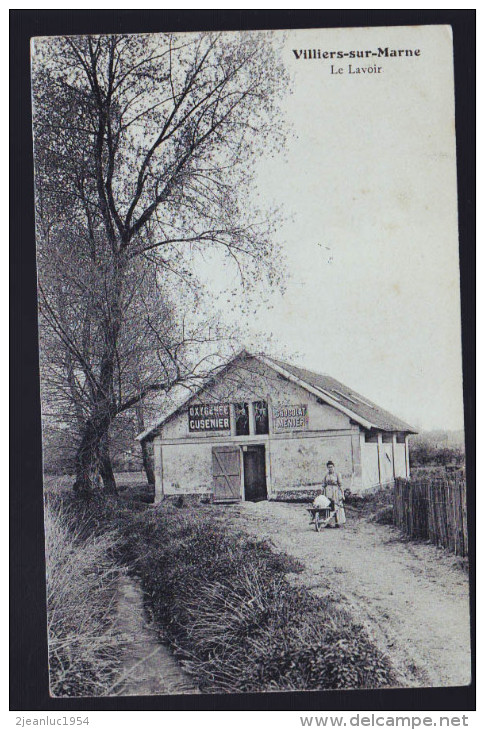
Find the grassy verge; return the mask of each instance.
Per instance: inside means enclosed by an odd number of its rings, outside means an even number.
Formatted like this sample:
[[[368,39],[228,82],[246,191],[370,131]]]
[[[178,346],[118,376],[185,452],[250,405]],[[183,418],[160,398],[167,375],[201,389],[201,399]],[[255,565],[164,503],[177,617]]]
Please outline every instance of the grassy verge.
[[[267,544],[234,532],[223,525],[224,508],[198,506],[181,509],[169,504],[155,509],[121,498],[108,502],[83,504],[71,499],[51,499],[46,509],[50,670],[51,691],[54,696],[104,695],[118,676],[122,647],[114,622],[114,589],[121,561],[142,580],[150,610],[165,640],[169,642],[185,669],[191,673],[204,693],[387,687],[396,683],[390,661],[375,647],[364,631],[330,594],[323,600],[305,589],[291,586],[285,575],[303,568],[294,558],[273,552]]]
[[[67,500],[48,498],[45,504],[46,563],[50,693],[54,697],[75,696],[93,696],[106,694],[118,674],[122,645],[115,624],[115,589],[120,570],[116,557],[118,547],[117,534],[100,523],[97,530],[92,529],[93,525],[79,519],[80,515]]]
[[[184,509],[168,506],[119,520],[118,525],[123,534],[127,561],[135,567],[143,582],[155,619],[185,667],[197,680],[203,692],[241,692],[351,688],[374,688],[392,685],[394,678],[390,663],[372,643],[360,625],[329,596],[326,600],[318,598],[305,589],[292,587],[285,578],[286,573],[300,569],[296,561],[272,552],[267,545],[230,532],[217,520],[215,508]]]

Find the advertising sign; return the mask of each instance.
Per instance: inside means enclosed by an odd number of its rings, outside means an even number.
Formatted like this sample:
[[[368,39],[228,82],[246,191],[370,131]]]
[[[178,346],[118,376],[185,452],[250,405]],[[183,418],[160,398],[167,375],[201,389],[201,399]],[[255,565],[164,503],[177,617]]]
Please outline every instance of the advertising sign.
[[[205,432],[230,430],[230,413],[229,404],[226,403],[222,404],[199,404],[190,406],[188,410],[189,426],[189,432]]]
[[[296,430],[308,430],[308,413],[306,404],[301,404],[299,405],[293,405],[275,406],[273,409],[273,431],[277,433],[280,432]]]

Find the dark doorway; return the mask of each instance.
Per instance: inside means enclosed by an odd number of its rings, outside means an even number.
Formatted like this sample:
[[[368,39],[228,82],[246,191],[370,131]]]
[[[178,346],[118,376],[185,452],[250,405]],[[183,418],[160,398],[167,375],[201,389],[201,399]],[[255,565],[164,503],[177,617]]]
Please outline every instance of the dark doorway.
[[[245,501],[261,501],[267,499],[266,470],[265,467],[265,446],[247,446],[243,453],[244,457],[244,477]]]

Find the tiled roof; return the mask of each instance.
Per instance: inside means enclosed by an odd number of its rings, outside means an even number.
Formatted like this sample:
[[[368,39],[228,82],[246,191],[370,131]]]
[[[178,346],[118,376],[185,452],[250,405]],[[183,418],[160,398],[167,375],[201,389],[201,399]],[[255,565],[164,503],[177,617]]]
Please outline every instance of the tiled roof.
[[[417,433],[416,429],[400,419],[394,416],[371,401],[330,376],[321,374],[304,368],[298,367],[276,359],[266,356],[264,360],[273,362],[280,367],[314,388],[322,390],[336,401],[341,403],[345,408],[368,421],[377,429],[385,431],[399,431],[413,433]]]
[[[366,426],[370,423],[373,428],[384,431],[395,431],[411,433],[417,433],[416,429],[383,409],[330,376],[292,365],[268,356],[254,356],[244,350],[236,356],[232,358],[215,377],[221,376],[228,366],[239,357],[255,357],[262,360],[270,366],[272,364],[301,381],[301,385],[306,385],[320,391],[324,400],[326,396],[332,399],[334,407],[341,405],[346,412],[361,418]],[[196,393],[190,396],[180,405],[166,413],[154,424],[137,436],[137,440],[142,440],[154,434],[159,427],[181,410],[198,394]],[[201,393],[202,388],[197,392]]]

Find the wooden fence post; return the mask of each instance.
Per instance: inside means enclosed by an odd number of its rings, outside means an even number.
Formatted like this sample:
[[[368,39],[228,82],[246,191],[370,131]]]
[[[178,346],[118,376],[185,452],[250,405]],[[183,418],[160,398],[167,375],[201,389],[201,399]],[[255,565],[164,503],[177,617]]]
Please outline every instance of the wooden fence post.
[[[393,516],[394,524],[409,536],[425,539],[453,551],[457,555],[464,556],[468,555],[468,539],[466,493],[466,479],[455,474],[454,478],[437,478],[414,480],[398,478],[394,479],[394,493]]]

